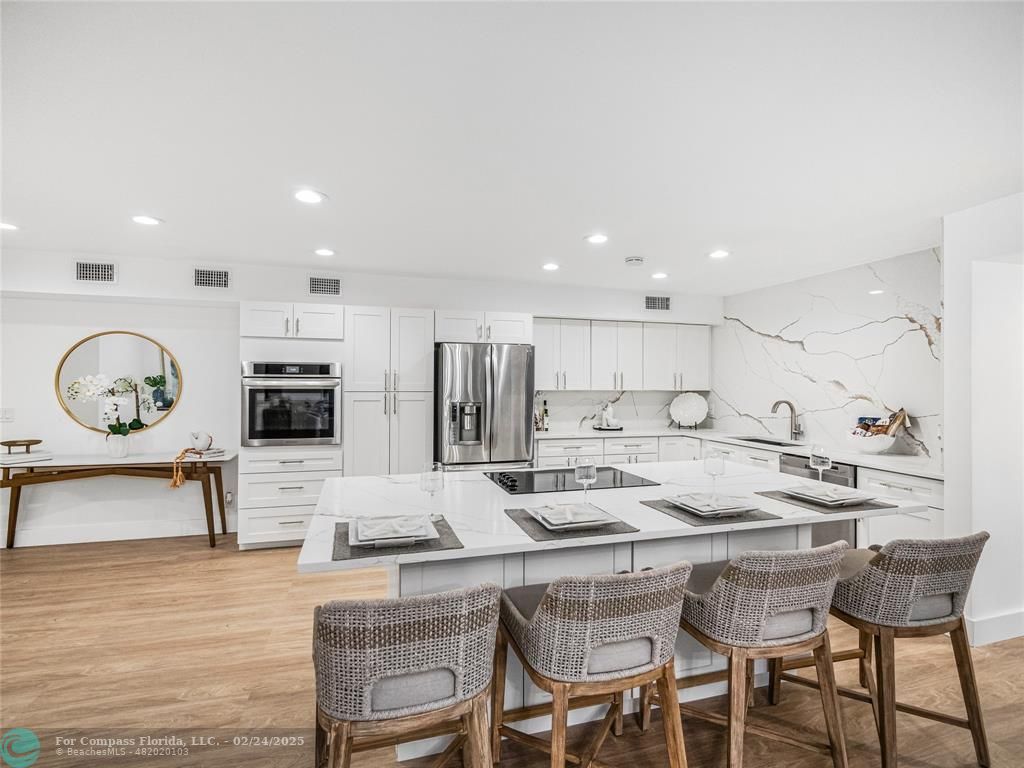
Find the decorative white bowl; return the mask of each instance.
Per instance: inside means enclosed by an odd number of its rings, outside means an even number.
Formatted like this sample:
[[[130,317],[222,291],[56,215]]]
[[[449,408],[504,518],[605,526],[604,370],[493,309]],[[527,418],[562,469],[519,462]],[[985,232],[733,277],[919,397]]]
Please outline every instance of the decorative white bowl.
[[[885,435],[859,436],[851,434],[847,434],[846,439],[849,446],[854,450],[861,453],[870,454],[878,454],[883,452],[893,446],[896,440],[894,436]]]

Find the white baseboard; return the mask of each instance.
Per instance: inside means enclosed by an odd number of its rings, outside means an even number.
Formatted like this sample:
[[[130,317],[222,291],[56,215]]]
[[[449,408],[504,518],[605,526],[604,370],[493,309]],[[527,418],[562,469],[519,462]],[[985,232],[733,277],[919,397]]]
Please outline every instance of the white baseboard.
[[[15,548],[23,547],[109,541],[207,535],[206,518],[196,519],[116,521],[87,524],[31,527],[19,525],[16,532]],[[227,523],[229,532],[236,530],[235,519],[229,511]],[[215,511],[215,531],[220,536],[220,521]]]
[[[1017,637],[1024,636],[1024,610],[1017,610],[993,616],[980,618],[967,617],[967,625],[968,633],[972,646],[982,646]]]

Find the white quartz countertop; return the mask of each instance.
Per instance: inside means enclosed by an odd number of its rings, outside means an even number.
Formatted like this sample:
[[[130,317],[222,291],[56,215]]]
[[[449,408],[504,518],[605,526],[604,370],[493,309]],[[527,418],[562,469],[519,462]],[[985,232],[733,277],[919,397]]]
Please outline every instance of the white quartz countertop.
[[[638,529],[633,533],[535,542],[504,514],[505,509],[583,501],[583,491],[516,495],[508,494],[480,472],[454,472],[445,474],[445,488],[432,499],[419,488],[419,475],[376,476],[327,479],[297,561],[300,572],[356,569],[375,566],[458,559],[720,533],[925,511],[925,505],[879,497],[896,507],[870,511],[824,514],[785,502],[754,495],[754,491],[773,490],[816,482],[727,461],[725,475],[718,480],[718,492],[752,497],[763,511],[778,515],[779,519],[695,527],[639,503],[670,495],[711,490],[711,478],[703,473],[703,461],[612,465],[623,470],[663,484],[656,487],[620,488],[590,491],[590,502]],[[443,514],[465,548],[331,561],[336,523],[357,517],[416,514]]]
[[[736,439],[736,432],[707,429],[682,429],[674,427],[626,427],[621,431],[602,431],[593,429],[536,431],[535,436],[537,440],[567,439],[624,438],[681,436],[794,455],[809,456],[811,443],[798,441],[794,445],[776,446]],[[847,450],[840,446],[836,447],[825,445],[834,461],[850,464],[861,467],[938,480],[943,480],[943,474],[936,461],[927,457],[889,454],[866,454]],[[764,435],[764,437],[786,438],[775,435]]]

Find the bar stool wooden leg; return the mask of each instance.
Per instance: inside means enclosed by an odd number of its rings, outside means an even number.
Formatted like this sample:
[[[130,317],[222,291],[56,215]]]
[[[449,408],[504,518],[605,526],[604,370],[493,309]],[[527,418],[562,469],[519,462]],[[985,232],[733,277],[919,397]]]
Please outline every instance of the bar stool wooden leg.
[[[640,697],[639,708],[637,714],[638,724],[641,732],[646,732],[650,726],[652,703],[651,705],[652,689],[651,685],[644,685],[640,687]]]
[[[623,703],[624,697],[622,691],[613,695],[613,706],[617,706],[617,713],[612,725],[612,732],[614,736],[619,737],[623,736]]]
[[[491,768],[492,763],[490,746],[491,738],[487,728],[486,705],[482,696],[473,701],[471,712],[465,717],[467,737],[463,758],[465,768]]]
[[[990,760],[987,740],[971,652],[963,618],[961,618],[959,626],[950,632],[950,636],[971,732],[976,753],[977,761],[980,766],[989,766]]]
[[[745,721],[747,712],[747,654],[745,648],[733,648],[729,660],[729,687],[730,709],[728,732],[729,732],[729,747],[728,764],[729,768],[741,768],[743,761],[743,756]]]
[[[666,745],[669,755],[670,768],[687,768],[685,744],[681,721],[678,699],[678,693],[673,660],[663,667],[663,672],[657,683],[665,732]]]
[[[493,763],[498,764],[501,758],[501,742],[502,738],[500,730],[503,722],[508,643],[503,630],[499,630],[496,640],[493,673],[491,687],[491,737],[490,753]]]
[[[748,659],[746,665],[746,670],[747,704],[749,707],[754,705],[754,659]]]
[[[897,764],[896,710],[895,687],[895,664],[894,633],[892,628],[882,627],[874,638],[878,709],[878,728],[881,751],[882,768],[896,768]]]
[[[551,759],[550,764],[552,768],[565,768],[568,709],[569,697],[569,685],[564,683],[555,683],[552,687],[552,696]]]
[[[319,716],[319,708],[317,707],[315,713],[315,757],[314,768],[320,768],[324,763],[325,754],[328,744],[328,735],[322,726]]]
[[[832,752],[834,768],[847,768],[848,762],[843,728],[835,679],[829,636],[827,630],[823,637],[822,644],[813,651],[828,736]]]
[[[776,658],[770,659],[768,663],[769,667],[769,681],[768,692],[769,702],[772,706],[781,703],[781,687],[784,658]]]
[[[859,631],[859,650],[864,655],[858,660],[859,670],[859,683],[862,688],[870,688],[872,679],[873,672],[871,667],[872,649],[872,637],[870,633],[863,631]]]
[[[346,721],[339,721],[332,724],[329,737],[329,749],[328,768],[349,768],[351,753],[351,724]]]

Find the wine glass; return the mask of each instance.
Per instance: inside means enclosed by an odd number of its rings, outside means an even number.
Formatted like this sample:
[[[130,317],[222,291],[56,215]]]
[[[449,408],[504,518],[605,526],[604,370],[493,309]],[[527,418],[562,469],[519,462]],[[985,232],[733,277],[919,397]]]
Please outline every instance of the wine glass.
[[[436,492],[443,490],[444,486],[444,476],[442,463],[437,462],[430,462],[424,465],[420,478],[420,487],[422,491],[427,492],[432,500]]]
[[[597,481],[597,466],[593,463],[590,462],[582,464],[577,464],[574,471],[575,481],[584,486],[584,505],[588,505],[588,496],[589,486]]]
[[[713,450],[704,457],[704,472],[712,477],[712,488],[711,499],[713,503],[717,498],[717,477],[725,474],[725,462],[724,455],[716,450]]]
[[[830,469],[832,465],[831,459],[826,452],[827,449],[819,445],[814,445],[811,449],[809,460],[810,467],[817,470],[819,475],[819,483],[822,479],[823,471]]]

